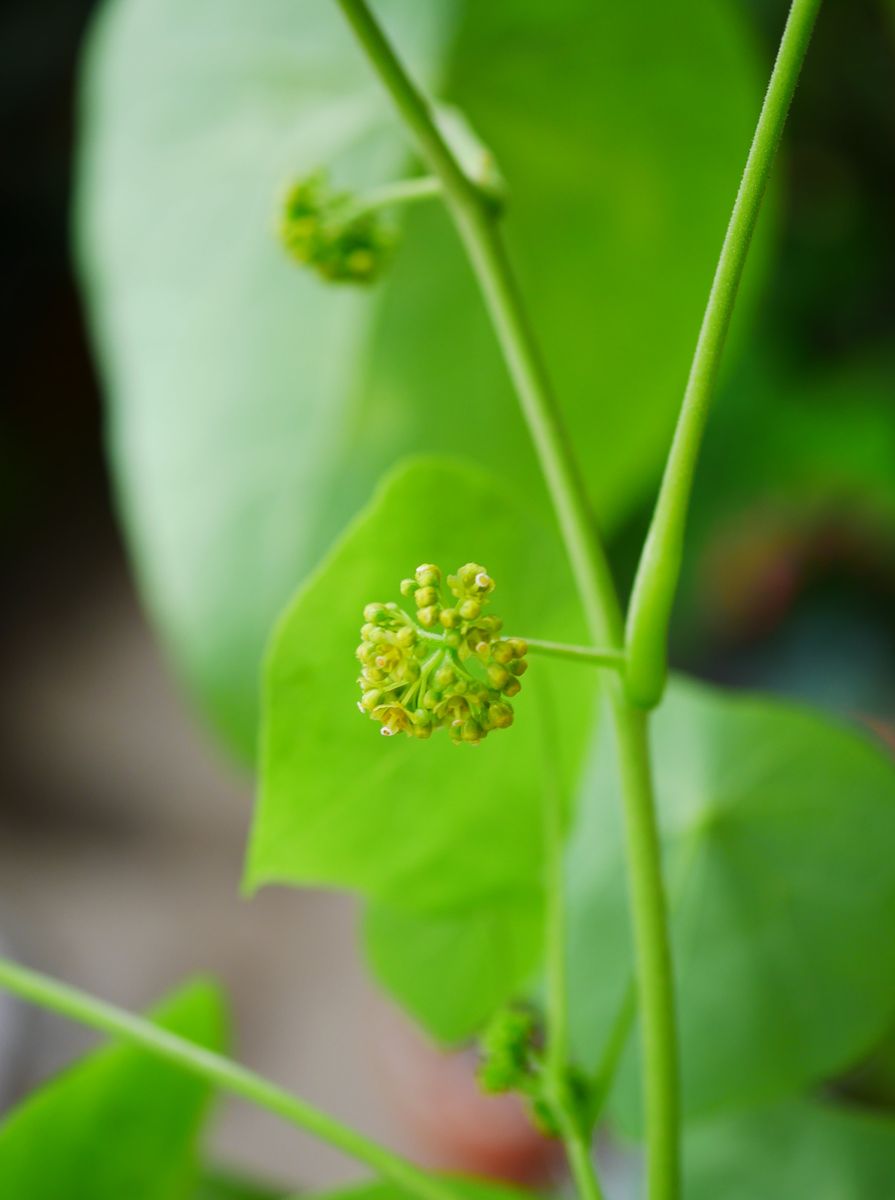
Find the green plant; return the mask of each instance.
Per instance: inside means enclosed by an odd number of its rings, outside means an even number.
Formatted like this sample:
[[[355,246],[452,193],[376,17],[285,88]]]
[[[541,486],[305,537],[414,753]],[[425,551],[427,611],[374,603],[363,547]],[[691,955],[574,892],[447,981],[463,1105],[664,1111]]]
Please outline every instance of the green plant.
[[[552,507],[552,518],[512,481],[450,458],[417,458],[394,470],[283,612],[267,650],[259,753],[260,795],[247,864],[247,883],[335,884],[365,898],[367,949],[378,975],[430,1032],[448,1043],[481,1034],[483,1087],[522,1092],[539,1127],[562,1140],[581,1196],[604,1195],[590,1147],[601,1116],[644,1142],[649,1200],[676,1200],[682,1193],[682,1142],[690,1200],[717,1196],[735,1170],[746,1194],[818,1194],[827,1167],[823,1156],[777,1170],[767,1130],[799,1148],[816,1125],[825,1128],[854,1197],[875,1195],[895,1162],[893,1128],[822,1106],[805,1094],[872,1047],[893,1015],[895,952],[882,938],[895,913],[886,864],[895,833],[895,772],[883,753],[860,734],[798,709],[675,681],[666,693],[668,627],[681,568],[687,509],[707,413],[762,198],[820,3],[793,1],[722,249],[655,509],[625,612],[592,514],[603,469],[619,493],[635,487],[564,420],[501,231],[517,200],[512,170],[508,199],[493,157],[457,110],[433,106],[415,84],[364,0],[337,2],[430,173],[357,194],[331,190],[320,173],[303,175],[284,199],[279,234],[288,253],[333,283],[364,283],[402,268],[396,212],[444,205],[465,249],[505,361]],[[11,963],[0,963],[0,985],[114,1036],[314,1132],[363,1162],[397,1192],[430,1200],[493,1194],[494,1187],[433,1177],[195,1041],[120,1012]],[[237,629],[244,643],[221,655],[235,608],[211,630],[178,610],[161,564],[180,561],[178,513],[144,526],[131,505],[151,600],[183,649],[184,668],[224,729],[245,750],[252,706],[239,682],[246,662],[255,663],[257,613]],[[448,444],[508,458],[515,483],[532,481],[526,450],[485,404],[467,404],[462,393],[430,403]],[[373,411],[344,460],[376,460],[385,422]],[[353,330],[358,309],[344,289],[314,337]],[[294,275],[277,265],[277,319],[291,324]],[[414,16],[421,46],[437,46],[444,10]],[[313,560],[327,532],[310,521],[301,556]],[[161,468],[143,446],[141,468],[155,493]],[[112,337],[109,370],[126,376],[131,365]],[[519,19],[540,32],[551,23],[535,3]],[[386,747],[358,717],[355,704],[393,738]],[[507,625],[485,609],[497,580]],[[405,337],[414,317],[395,294],[397,325]],[[122,416],[119,451],[128,469],[134,451]],[[581,772],[598,713],[595,768]],[[395,372],[391,387],[420,375],[416,362]],[[360,679],[350,655],[361,613]],[[97,309],[108,306],[101,266],[96,271]],[[434,560],[462,565],[443,585]],[[413,561],[423,564],[396,588],[397,574]],[[494,18],[477,12],[487,46]],[[392,172],[397,155],[370,146]],[[622,462],[645,453],[619,442]]]

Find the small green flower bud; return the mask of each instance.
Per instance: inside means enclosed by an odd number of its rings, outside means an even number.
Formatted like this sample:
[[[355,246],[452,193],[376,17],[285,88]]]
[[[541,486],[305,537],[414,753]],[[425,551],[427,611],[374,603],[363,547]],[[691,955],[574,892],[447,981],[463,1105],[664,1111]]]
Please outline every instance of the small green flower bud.
[[[378,706],[382,698],[382,694],[381,690],[375,689],[371,689],[364,693],[360,702],[361,705],[364,710],[370,712]]]
[[[506,665],[512,661],[515,656],[512,648],[508,641],[498,641],[492,645],[491,655],[494,661],[502,665]]]
[[[415,573],[416,579],[420,587],[438,587],[441,581],[441,574],[440,570],[435,564],[425,563],[417,567]]]
[[[514,677],[511,677],[502,689],[504,695],[510,698],[514,697],[521,691],[521,685],[518,679]]]
[[[516,658],[523,658],[527,653],[528,646],[525,640],[520,638],[513,638],[508,641]]]
[[[478,1073],[479,1084],[486,1092],[502,1092],[524,1089],[533,1074],[533,1043],[535,1024],[532,1014],[523,1009],[507,1008],[497,1013],[484,1031],[480,1043],[482,1059]]]
[[[479,742],[484,736],[485,732],[475,719],[467,719],[462,726],[462,738],[464,742],[475,744]]]
[[[494,728],[501,729],[510,727],[514,719],[514,710],[510,704],[501,702],[496,702],[490,706],[489,713],[490,721]]]
[[[443,691],[450,687],[456,677],[453,667],[445,662],[435,673],[434,680],[436,687]]]
[[[450,632],[445,635],[445,644],[452,649],[457,649],[461,646],[462,638],[460,634],[456,632]]]
[[[405,626],[396,632],[395,638],[398,645],[406,648],[412,646],[417,641],[417,636],[412,626]]]
[[[409,597],[414,593],[419,585],[415,579],[409,578],[404,578],[400,584],[400,592],[402,596]]]
[[[438,592],[436,588],[432,586],[425,586],[418,589],[414,596],[414,601],[418,608],[425,608],[436,604],[438,597]]]
[[[474,620],[481,614],[481,603],[476,600],[470,599],[462,602],[459,606],[458,610],[461,617],[466,620]]]
[[[431,605],[420,609],[417,614],[419,622],[427,629],[431,629],[438,623],[439,615],[439,608],[435,605]]]
[[[364,621],[375,626],[380,625],[386,616],[386,610],[383,604],[374,602],[365,606],[364,611]]]
[[[515,659],[510,665],[510,671],[517,677],[522,676],[528,669],[529,663],[524,659]]]
[[[494,687],[499,690],[503,688],[511,678],[510,672],[504,667],[493,662],[488,668],[487,673],[490,680]]]
[[[442,610],[440,614],[440,623],[447,629],[451,629],[455,627],[459,620],[459,615],[456,608],[448,608]]]

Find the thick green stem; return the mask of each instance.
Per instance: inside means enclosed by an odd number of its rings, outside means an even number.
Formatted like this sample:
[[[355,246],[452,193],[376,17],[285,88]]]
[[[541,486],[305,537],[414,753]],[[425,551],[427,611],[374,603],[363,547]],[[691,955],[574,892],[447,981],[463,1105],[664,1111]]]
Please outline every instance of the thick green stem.
[[[543,805],[545,856],[545,947],[546,979],[544,1076],[546,1091],[558,1121],[570,1170],[584,1200],[602,1200],[602,1191],[588,1141],[568,1091],[568,1071],[570,1059],[568,1011],[566,902],[563,865],[565,825],[561,790],[556,772],[557,724],[551,698],[541,680],[536,693],[540,708],[539,724],[543,746]]]
[[[363,0],[337,0],[409,129],[428,168],[443,181],[446,202],[462,238],[481,289],[522,408],[553,503],[593,642],[614,651],[621,648],[624,633],[621,611],[607,559],[590,514],[587,497],[553,391],[504,248],[493,207],[466,176],[434,122],[430,106],[412,82]],[[644,720],[628,700],[619,681],[611,681],[609,691],[619,753],[627,833],[628,859],[644,1050],[643,1074],[647,1121],[650,1200],[675,1200],[679,1194],[676,1043],[665,903],[653,809],[648,749]]]
[[[263,1108],[309,1132],[371,1168],[384,1179],[421,1200],[458,1200],[458,1194],[447,1184],[363,1136],[294,1095],[232,1061],[199,1046],[141,1018],[95,998],[79,990],[21,966],[5,958],[0,958],[0,987],[25,1000],[148,1051],[225,1090]]]
[[[679,1194],[679,1089],[672,964],[668,933],[668,908],[663,884],[660,849],[649,760],[647,714],[632,707],[625,698],[622,682],[618,680],[611,682],[611,708],[618,749],[621,788],[625,801],[625,829],[629,894],[635,929],[635,962],[642,1037],[643,1079],[648,1140],[647,1170],[648,1195],[655,1200],[671,1200]]]
[[[821,0],[793,0],[714,276],[668,461],[636,576],[627,623],[628,662],[626,675],[629,697],[640,706],[653,707],[662,696],[667,669],[667,641],[672,607],[680,576],[687,511],[697,459],[743,269],[774,159],[820,6]]]

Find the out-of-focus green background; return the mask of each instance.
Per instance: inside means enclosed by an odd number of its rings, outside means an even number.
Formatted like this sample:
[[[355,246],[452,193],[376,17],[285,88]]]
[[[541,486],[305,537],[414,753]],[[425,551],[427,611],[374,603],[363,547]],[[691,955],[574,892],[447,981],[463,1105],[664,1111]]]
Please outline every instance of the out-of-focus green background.
[[[101,444],[100,396],[69,250],[76,59],[91,5],[73,0],[8,0],[0,20],[0,115],[6,152],[0,162],[4,383],[0,435],[0,515],[4,564],[0,782],[0,940],[36,962],[125,1003],[139,1006],[195,966],[215,970],[234,990],[245,1056],[394,1143],[416,1151],[432,1132],[381,1098],[391,1091],[377,1046],[405,1045],[355,957],[352,906],[341,898],[266,892],[248,906],[235,896],[249,816],[249,782],[223,759],[180,700],[137,603],[114,519]],[[890,729],[895,717],[895,10],[880,1],[825,6],[793,114],[762,251],[770,258],[713,414],[694,498],[692,532],[673,642],[675,664],[709,679],[800,696]],[[8,1099],[84,1043],[79,1032],[25,1017],[6,1006],[0,1031],[0,1081]],[[220,1131],[221,1142],[248,1164],[274,1171],[291,1169],[293,1137],[253,1114],[232,1112]],[[774,0],[741,1],[739,15],[755,40],[763,71],[768,69],[784,6]],[[629,581],[650,509],[650,486],[612,537],[621,582]],[[308,1146],[302,1174],[312,1183],[343,1177],[329,1153]],[[518,1141],[510,1116],[507,1155],[511,1161]],[[430,1151],[443,1159],[454,1153],[438,1141]]]

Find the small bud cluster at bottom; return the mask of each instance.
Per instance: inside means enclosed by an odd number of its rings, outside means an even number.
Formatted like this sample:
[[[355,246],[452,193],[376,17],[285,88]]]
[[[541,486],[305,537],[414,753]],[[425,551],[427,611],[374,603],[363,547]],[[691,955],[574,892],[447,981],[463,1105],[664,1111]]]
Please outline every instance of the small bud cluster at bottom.
[[[366,605],[357,656],[363,666],[358,682],[362,693],[359,708],[381,724],[385,736],[402,732],[417,738],[427,738],[438,728],[446,728],[456,744],[477,744],[494,731],[510,727],[515,717],[510,699],[518,694],[527,665],[524,640],[500,638],[501,618],[482,612],[495,583],[482,565],[469,562],[447,580],[451,601],[444,600],[440,569],[426,562],[400,584],[401,595],[415,603],[415,620],[396,603]]]
[[[395,243],[395,232],[375,213],[352,214],[353,201],[351,195],[331,192],[324,175],[319,173],[294,184],[286,194],[279,220],[279,238],[291,257],[303,265],[310,266],[328,282],[371,283],[378,277],[390,259]]]
[[[515,1092],[525,1097],[532,1122],[547,1137],[561,1136],[560,1106],[567,1119],[572,1120],[586,1136],[588,1132],[588,1089],[585,1081],[574,1067],[567,1068],[561,1079],[548,1082],[544,1067],[543,1053],[536,1016],[532,1010],[518,1005],[512,1005],[498,1011],[481,1035],[479,1046],[481,1056],[477,1076],[481,1089],[488,1093]]]

